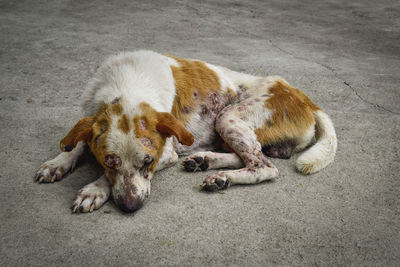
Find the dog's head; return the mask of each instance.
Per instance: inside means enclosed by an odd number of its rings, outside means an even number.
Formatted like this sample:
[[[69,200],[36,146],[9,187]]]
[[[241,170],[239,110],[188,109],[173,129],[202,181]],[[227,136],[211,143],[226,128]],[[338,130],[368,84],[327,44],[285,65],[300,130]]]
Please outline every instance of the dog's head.
[[[112,192],[115,203],[123,210],[127,212],[132,212],[140,208],[143,202],[150,194],[150,182],[163,151],[167,137],[174,135],[181,144],[189,145],[193,144],[193,135],[185,129],[183,125],[170,113],[156,111],[148,103],[142,103],[137,107],[125,110],[119,101],[115,103],[104,104],[94,116],[82,118],[61,142],[60,146],[62,151],[71,151],[78,142],[87,142],[91,150],[105,170],[106,175],[112,187]]]

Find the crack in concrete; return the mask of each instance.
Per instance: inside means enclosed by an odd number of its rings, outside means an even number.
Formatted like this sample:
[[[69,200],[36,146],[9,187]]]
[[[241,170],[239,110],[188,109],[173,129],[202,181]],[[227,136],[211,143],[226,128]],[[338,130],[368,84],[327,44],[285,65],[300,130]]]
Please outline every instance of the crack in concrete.
[[[336,72],[335,69],[327,65],[314,61],[309,60],[309,59],[297,56],[292,53],[288,51],[283,49],[269,40],[269,43],[274,47],[280,51],[293,57],[293,58],[312,63],[319,65],[333,73],[336,78],[341,81],[354,92],[355,95],[363,102],[376,108],[378,108],[390,113],[398,115],[400,115],[400,113],[390,110],[378,104],[369,101],[362,97],[354,87],[350,85],[350,83],[343,81]]]
[[[363,98],[348,82],[344,81],[343,83],[351,89],[359,99],[368,104],[373,106],[384,110],[388,112],[393,114],[400,115],[400,113],[395,112],[384,107],[380,105],[369,101]]]

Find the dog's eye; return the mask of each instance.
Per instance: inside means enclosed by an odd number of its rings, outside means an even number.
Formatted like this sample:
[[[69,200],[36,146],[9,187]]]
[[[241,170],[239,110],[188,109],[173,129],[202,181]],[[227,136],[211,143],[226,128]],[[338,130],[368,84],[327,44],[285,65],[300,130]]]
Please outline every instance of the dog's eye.
[[[97,146],[99,146],[100,140],[101,135],[107,130],[107,122],[105,121],[106,122],[101,122],[100,133],[96,136],[94,140],[95,140],[96,147]]]
[[[151,164],[153,163],[154,159],[152,156],[147,154],[144,158],[143,163],[143,167],[147,167]]]

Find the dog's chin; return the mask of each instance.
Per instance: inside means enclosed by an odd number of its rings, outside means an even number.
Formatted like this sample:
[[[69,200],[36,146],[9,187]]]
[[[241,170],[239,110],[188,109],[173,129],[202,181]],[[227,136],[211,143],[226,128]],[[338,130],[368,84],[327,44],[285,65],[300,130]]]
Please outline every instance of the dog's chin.
[[[129,213],[135,212],[143,206],[145,200],[149,197],[150,193],[150,180],[139,176],[131,179],[124,179],[123,183],[120,178],[116,180],[118,181],[112,188],[112,193],[115,204],[123,211]]]

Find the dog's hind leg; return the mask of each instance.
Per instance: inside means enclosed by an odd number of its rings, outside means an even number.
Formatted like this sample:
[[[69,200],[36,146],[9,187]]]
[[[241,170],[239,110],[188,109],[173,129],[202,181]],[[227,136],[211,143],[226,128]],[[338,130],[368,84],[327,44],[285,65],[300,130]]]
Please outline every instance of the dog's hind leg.
[[[223,168],[236,169],[244,167],[244,163],[240,157],[235,153],[221,153],[209,151],[204,152],[198,152],[191,155],[186,158],[182,163],[186,171],[190,172],[203,171],[211,169],[219,169]]]
[[[212,191],[217,190],[224,189],[234,184],[253,184],[272,179],[278,175],[278,169],[262,154],[262,146],[258,141],[254,129],[254,123],[256,119],[264,119],[259,117],[263,111],[263,107],[262,102],[252,99],[248,99],[224,109],[217,119],[215,128],[226,144],[240,157],[244,164],[244,168],[236,170],[222,171],[218,172],[207,177],[202,184],[204,189]]]
[[[70,152],[64,152],[60,153],[57,157],[42,164],[38,171],[37,171],[34,179],[40,183],[45,182],[53,182],[58,181],[69,171],[73,171],[75,167],[76,163],[78,159],[83,153],[85,149],[86,143],[81,141],[77,143],[76,147],[74,147]]]

